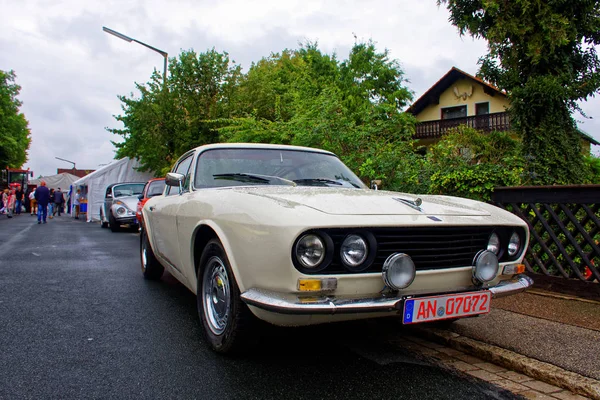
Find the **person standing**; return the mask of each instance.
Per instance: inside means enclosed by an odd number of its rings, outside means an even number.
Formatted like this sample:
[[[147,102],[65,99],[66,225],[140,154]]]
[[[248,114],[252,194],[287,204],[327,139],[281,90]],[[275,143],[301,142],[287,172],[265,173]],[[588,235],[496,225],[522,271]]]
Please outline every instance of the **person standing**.
[[[79,219],[80,209],[80,203],[81,189],[77,189],[76,194],[75,194],[73,203],[75,210],[75,219]]]
[[[8,214],[7,215],[8,218],[12,218],[13,214],[13,210],[15,206],[16,202],[16,193],[15,189],[12,189],[11,191],[10,189],[7,205]]]
[[[4,190],[2,193],[2,207],[0,210],[0,214],[7,214],[8,210],[8,207],[9,189],[4,189]]]
[[[24,193],[21,187],[22,186],[18,186],[16,191],[15,194],[15,213],[16,215],[20,215],[21,213],[24,195]]]
[[[53,217],[53,205],[54,193],[54,189],[52,188],[50,189],[49,190],[49,195],[48,212],[49,218],[52,219]]]
[[[35,198],[35,194],[36,190],[35,187],[32,192],[29,194],[30,206],[30,213],[33,217],[34,214],[37,214],[37,202]]]
[[[60,187],[54,192],[53,198],[54,204],[53,215],[54,217],[58,211],[58,216],[61,216],[61,213],[64,201],[63,193],[61,191]]]
[[[46,223],[46,221],[48,210],[48,205],[50,202],[50,192],[46,185],[46,181],[41,181],[40,186],[36,189],[35,194],[35,198],[38,204],[38,212],[37,214],[38,224],[44,223]]]

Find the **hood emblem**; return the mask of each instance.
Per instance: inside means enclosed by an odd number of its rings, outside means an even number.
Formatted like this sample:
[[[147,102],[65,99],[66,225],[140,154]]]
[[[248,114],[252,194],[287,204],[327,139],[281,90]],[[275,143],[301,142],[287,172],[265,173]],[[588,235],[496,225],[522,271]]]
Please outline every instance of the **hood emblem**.
[[[402,203],[420,212],[423,212],[422,208],[421,210],[422,199],[417,197],[413,200],[405,199],[397,197],[393,197],[391,198]]]

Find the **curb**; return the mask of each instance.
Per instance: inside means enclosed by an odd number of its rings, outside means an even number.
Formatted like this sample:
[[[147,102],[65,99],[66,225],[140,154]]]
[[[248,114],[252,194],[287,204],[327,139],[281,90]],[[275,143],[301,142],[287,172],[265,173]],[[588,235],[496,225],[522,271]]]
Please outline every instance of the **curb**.
[[[483,359],[502,367],[524,374],[538,380],[596,400],[600,400],[600,381],[569,371],[548,363],[536,360],[502,348],[475,340],[449,331],[433,328],[413,327],[414,332],[430,340]]]

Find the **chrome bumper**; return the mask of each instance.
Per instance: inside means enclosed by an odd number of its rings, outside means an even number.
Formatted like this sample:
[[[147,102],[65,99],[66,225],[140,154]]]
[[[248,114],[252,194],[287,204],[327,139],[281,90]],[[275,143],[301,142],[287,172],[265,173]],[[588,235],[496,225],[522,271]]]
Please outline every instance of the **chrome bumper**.
[[[241,294],[242,300],[249,305],[269,311],[284,314],[340,314],[386,312],[402,310],[403,301],[416,296],[362,298],[352,299],[323,295],[317,295],[310,297],[287,296],[276,292],[254,289],[250,289]],[[518,293],[524,291],[533,284],[533,280],[525,275],[518,275],[512,279],[500,282],[497,286],[487,289],[491,292],[492,298],[497,298]]]

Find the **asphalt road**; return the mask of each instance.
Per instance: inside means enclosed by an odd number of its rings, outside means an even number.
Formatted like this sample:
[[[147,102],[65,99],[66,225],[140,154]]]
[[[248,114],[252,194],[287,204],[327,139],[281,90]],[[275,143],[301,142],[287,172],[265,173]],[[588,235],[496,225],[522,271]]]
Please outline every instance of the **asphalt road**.
[[[388,338],[403,335],[396,322],[376,321],[320,326],[307,328],[261,328],[259,344],[246,355],[234,358],[215,354],[203,343],[193,295],[167,273],[159,283],[143,280],[139,267],[139,238],[136,232],[113,233],[95,223],[88,223],[65,216],[37,225],[33,216],[22,215],[11,219],[0,215],[0,399],[42,398],[155,398],[268,399],[494,399],[515,398],[512,394],[493,386],[457,376],[418,359]]]

